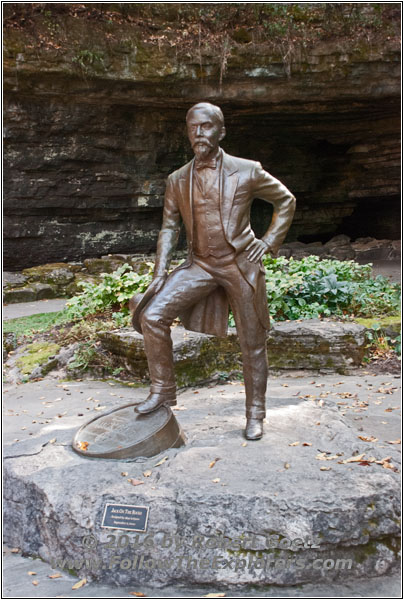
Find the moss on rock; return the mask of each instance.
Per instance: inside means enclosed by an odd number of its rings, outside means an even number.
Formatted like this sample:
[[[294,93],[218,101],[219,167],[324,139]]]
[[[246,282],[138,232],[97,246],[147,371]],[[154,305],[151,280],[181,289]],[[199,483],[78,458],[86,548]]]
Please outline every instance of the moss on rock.
[[[56,354],[60,350],[60,346],[58,344],[46,342],[35,342],[27,346],[27,352],[15,362],[24,375],[29,375],[38,367],[48,362],[50,358]]]

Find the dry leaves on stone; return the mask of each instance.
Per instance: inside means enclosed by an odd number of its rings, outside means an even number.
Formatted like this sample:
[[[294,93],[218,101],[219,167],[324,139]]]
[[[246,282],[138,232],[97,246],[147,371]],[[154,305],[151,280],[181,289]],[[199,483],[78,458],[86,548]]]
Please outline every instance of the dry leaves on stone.
[[[334,455],[324,452],[320,452],[322,453],[317,454],[315,458],[318,460],[324,461],[333,460],[338,458],[343,454],[338,453]]]
[[[363,441],[368,442],[375,442],[379,439],[373,436],[362,436],[360,435],[357,437]]]
[[[87,583],[87,579],[84,578],[72,586],[72,590],[76,590],[81,588],[82,587]]]

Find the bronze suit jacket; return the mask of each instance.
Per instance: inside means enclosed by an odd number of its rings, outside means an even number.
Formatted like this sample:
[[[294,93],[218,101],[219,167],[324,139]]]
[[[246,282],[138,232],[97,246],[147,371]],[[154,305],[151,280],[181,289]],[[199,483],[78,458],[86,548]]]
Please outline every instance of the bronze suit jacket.
[[[255,306],[258,317],[263,327],[269,329],[269,320],[265,289],[265,275],[262,263],[251,263],[247,258],[245,250],[255,237],[250,224],[250,207],[254,198],[260,198],[273,204],[274,210],[271,224],[262,239],[267,243],[272,254],[276,254],[286,235],[292,221],[295,209],[295,198],[283,184],[264,170],[259,162],[243,159],[228,155],[223,150],[220,178],[220,201],[221,219],[225,236],[230,245],[234,248],[236,261],[242,274],[254,289]],[[166,189],[162,227],[158,238],[156,262],[154,276],[163,275],[169,266],[171,255],[176,246],[182,222],[185,226],[188,248],[188,258],[178,269],[185,269],[193,263],[193,209],[192,191],[193,159],[169,176]],[[185,313],[179,316],[187,329],[222,336],[227,335],[228,301],[222,288],[218,288],[207,297],[201,300]]]

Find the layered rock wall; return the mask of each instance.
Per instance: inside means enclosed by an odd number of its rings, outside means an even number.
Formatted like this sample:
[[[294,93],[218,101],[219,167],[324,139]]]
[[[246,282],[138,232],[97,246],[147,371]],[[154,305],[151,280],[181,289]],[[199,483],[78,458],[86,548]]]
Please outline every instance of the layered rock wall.
[[[6,28],[4,77],[5,227],[4,261],[6,269],[15,270],[49,262],[72,260],[118,252],[140,253],[154,251],[161,220],[165,178],[191,157],[184,127],[185,111],[196,101],[207,100],[223,107],[228,132],[222,147],[231,154],[260,160],[265,168],[284,182],[297,196],[297,211],[288,241],[326,241],[336,234],[345,233],[352,238],[369,236],[394,239],[399,237],[400,129],[400,52],[395,36],[374,42],[328,39],[306,47],[289,45],[289,54],[264,44],[232,42],[229,50],[224,42],[222,55],[207,49],[179,55],[175,43],[148,43],[132,33],[128,22],[103,28],[102,32],[91,22],[68,15],[56,18],[41,11],[32,21],[36,36],[24,25]],[[258,199],[252,209],[252,222],[257,235],[263,234],[271,218],[271,207]],[[80,43],[62,45],[62,29],[66,39],[78,39]],[[41,44],[41,25],[45,33],[56,31]]]

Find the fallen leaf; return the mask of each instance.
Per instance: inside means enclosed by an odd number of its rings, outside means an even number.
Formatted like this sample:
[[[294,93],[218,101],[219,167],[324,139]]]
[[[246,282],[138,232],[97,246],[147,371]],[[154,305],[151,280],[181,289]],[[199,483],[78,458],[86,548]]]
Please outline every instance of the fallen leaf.
[[[320,466],[320,470],[323,471],[327,471],[331,470],[331,467],[322,466],[321,468]]]
[[[136,486],[144,484],[144,481],[135,479],[128,479],[128,482],[132,484],[134,486]]]
[[[401,444],[401,439],[396,439],[398,440],[391,441],[387,441],[388,444]]]
[[[331,455],[328,456],[325,452],[323,452],[315,456],[315,458],[318,460],[333,460],[339,458],[340,455],[339,454]]]
[[[20,549],[18,548],[12,548],[11,551],[11,553],[19,553],[20,551]]]
[[[78,444],[77,443],[79,449],[83,451],[87,451],[89,444],[89,442],[83,441],[79,441]]]
[[[163,458],[160,461],[152,466],[156,467],[159,466],[164,463],[164,462],[168,460],[168,456],[167,456]]]
[[[386,457],[380,460],[381,461],[376,461],[377,464],[382,464],[386,462],[390,462],[392,458],[393,457],[389,456],[387,457]]]
[[[383,468],[384,468],[392,470],[395,472],[398,472],[398,469],[390,463],[389,462],[385,462],[382,464]]]
[[[220,478],[216,478],[211,481],[214,483],[219,483],[220,482]]]
[[[48,443],[50,444],[54,444],[56,442],[56,438],[52,438]]]
[[[39,582],[37,580],[33,580],[32,583],[34,586],[37,586]]]
[[[141,592],[129,592],[129,595],[132,595],[138,597],[146,597],[146,594],[145,594]]]
[[[365,453],[362,453],[362,454],[355,456],[351,456],[350,458],[346,459],[339,464],[345,464],[355,462],[361,462],[363,459],[365,455]]]
[[[285,464],[284,462],[284,467],[285,469],[289,469],[290,468],[290,464],[286,462]]]
[[[181,411],[187,410],[188,409],[184,406],[174,406],[173,405],[172,410]]]
[[[246,447],[247,446],[247,442],[243,442],[241,445],[242,447]]]
[[[216,463],[217,462],[221,459],[220,458],[216,458],[209,464],[209,468],[213,468]]]
[[[307,442],[303,442],[302,446],[312,446],[312,443]]]
[[[150,477],[152,473],[152,471],[150,470],[148,470],[144,472],[143,475],[145,477]]]
[[[37,574],[37,573],[33,571],[29,571],[28,574],[28,575],[32,576]]]
[[[85,578],[79,581],[75,584],[72,586],[72,590],[75,590],[80,588],[84,586],[87,582],[87,581]]]
[[[365,460],[363,461],[362,461],[358,463],[360,467],[361,466],[370,466],[371,464],[372,463],[366,460]]]
[[[121,476],[126,477],[128,476],[128,472],[121,472]]]
[[[292,443],[290,443],[289,446],[297,446],[301,443],[298,441]]]
[[[61,578],[63,576],[59,573],[55,573],[55,574],[48,575],[48,578],[53,579]]]
[[[378,438],[377,438],[373,436],[360,436],[360,435],[357,437],[363,441],[368,442],[373,442],[378,441]]]

